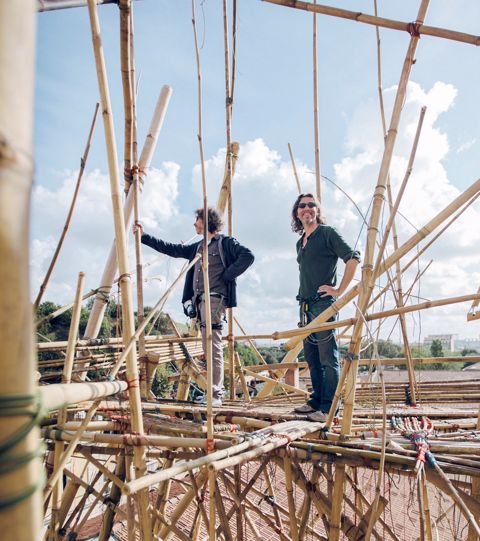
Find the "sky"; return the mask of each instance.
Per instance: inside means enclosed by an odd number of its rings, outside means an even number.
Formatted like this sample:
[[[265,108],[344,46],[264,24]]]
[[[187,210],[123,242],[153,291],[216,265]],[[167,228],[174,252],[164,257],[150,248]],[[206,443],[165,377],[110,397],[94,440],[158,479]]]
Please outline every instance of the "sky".
[[[314,189],[314,152],[312,62],[312,14],[255,0],[238,1],[237,44],[232,139],[241,143],[233,190],[233,235],[256,254],[255,264],[239,279],[237,318],[248,333],[269,333],[297,326],[298,267],[295,258],[296,235],[290,229],[290,210],[298,192],[289,156],[287,143],[292,145],[303,192]],[[139,206],[141,219],[148,233],[173,242],[188,241],[193,237],[194,210],[202,204],[198,127],[197,80],[190,0],[143,0],[134,3],[136,68],[138,80],[138,142],[141,150],[161,86],[171,85],[173,92]],[[394,197],[405,174],[421,107],[427,109],[416,158],[396,223],[400,245],[478,178],[480,157],[478,91],[480,83],[479,52],[474,46],[424,35],[418,44],[390,171]],[[345,239],[364,253],[367,233],[363,218],[368,216],[384,148],[379,105],[376,36],[372,26],[320,15],[317,19],[319,128],[323,210],[329,224],[337,228]],[[38,13],[34,152],[36,168],[32,200],[31,245],[31,291],[34,299],[56,246],[69,207],[98,92],[87,8]],[[44,297],[59,304],[73,302],[78,272],[86,272],[86,290],[97,287],[113,239],[113,223],[103,125],[99,117],[70,231]],[[474,203],[404,275],[403,290],[410,289],[417,273],[433,261],[412,290],[409,304],[476,292],[480,284],[479,224],[480,203]],[[203,138],[209,203],[215,205],[225,163],[225,93],[222,1],[218,0],[197,1],[197,28],[201,49]],[[123,146],[123,104],[119,55],[119,14],[116,5],[98,6],[120,160]],[[428,334],[455,333],[461,337],[478,338],[480,321],[466,323],[470,302],[407,315],[409,339],[415,342]],[[382,88],[388,125],[409,38],[408,33],[380,29]],[[475,0],[432,0],[424,24],[477,34],[480,4]],[[152,306],[175,278],[182,264],[143,247],[145,301]],[[419,1],[378,1],[379,16],[407,22],[415,20]],[[371,333],[400,342],[401,334],[393,319],[379,326],[371,325]],[[374,14],[374,1],[342,0],[329,5]],[[179,289],[164,306],[178,321],[183,321]],[[369,309],[373,312],[394,307],[394,300],[388,296],[384,302]],[[354,307],[346,307],[339,317],[352,317]],[[135,268],[133,250],[129,250],[132,273]],[[389,218],[385,210],[380,221],[383,227]]]

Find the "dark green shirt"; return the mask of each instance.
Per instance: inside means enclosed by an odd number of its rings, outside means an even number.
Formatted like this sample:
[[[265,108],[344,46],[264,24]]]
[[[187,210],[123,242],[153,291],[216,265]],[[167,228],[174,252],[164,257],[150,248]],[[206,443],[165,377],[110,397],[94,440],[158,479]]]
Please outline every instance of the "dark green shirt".
[[[358,251],[352,249],[344,240],[334,228],[324,225],[319,225],[309,237],[305,247],[302,247],[303,235],[297,243],[297,261],[299,265],[300,277],[299,298],[306,299],[316,294],[318,289],[322,285],[329,285],[335,287],[337,279],[336,275],[338,259],[342,259],[345,263],[351,259],[355,259],[360,262],[360,255]]]

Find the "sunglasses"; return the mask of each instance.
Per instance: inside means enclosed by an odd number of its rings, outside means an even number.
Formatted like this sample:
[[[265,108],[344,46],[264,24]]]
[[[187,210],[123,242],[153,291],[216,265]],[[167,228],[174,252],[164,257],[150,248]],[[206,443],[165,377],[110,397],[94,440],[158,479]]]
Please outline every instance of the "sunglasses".
[[[298,208],[303,209],[307,207],[311,209],[316,207],[317,206],[315,202],[310,202],[306,203],[300,203],[298,204]]]

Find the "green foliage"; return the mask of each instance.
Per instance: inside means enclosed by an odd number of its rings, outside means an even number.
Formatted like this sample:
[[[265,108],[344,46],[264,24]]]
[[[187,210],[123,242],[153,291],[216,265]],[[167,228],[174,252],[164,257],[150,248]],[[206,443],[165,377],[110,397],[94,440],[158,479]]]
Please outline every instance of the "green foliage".
[[[168,398],[172,389],[172,385],[168,378],[169,378],[170,372],[169,368],[163,364],[157,367],[155,373],[153,380],[151,389],[157,398]]]
[[[282,348],[278,346],[263,346],[258,348],[259,352],[261,353],[267,364],[273,364],[280,363],[286,355],[286,351]]]
[[[235,351],[238,352],[241,364],[244,366],[250,366],[255,365],[260,363],[260,362],[253,350],[249,347],[235,342]]]
[[[434,357],[443,357],[444,355],[442,344],[440,340],[438,339],[434,339],[430,347],[431,356]]]
[[[468,356],[478,355],[478,351],[475,349],[468,348],[464,348],[461,352],[461,356],[465,357]]]

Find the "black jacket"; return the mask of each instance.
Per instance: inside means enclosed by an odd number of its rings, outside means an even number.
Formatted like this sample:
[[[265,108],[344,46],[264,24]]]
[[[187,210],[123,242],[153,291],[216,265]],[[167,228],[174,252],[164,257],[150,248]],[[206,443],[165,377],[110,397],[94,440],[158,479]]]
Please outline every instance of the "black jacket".
[[[227,297],[224,304],[228,308],[237,306],[236,291],[236,278],[242,274],[254,261],[254,255],[249,249],[241,245],[235,238],[222,235],[218,235],[220,246],[220,255],[224,264],[225,269],[223,274],[223,278],[227,287]],[[143,234],[141,238],[141,242],[159,252],[175,258],[184,258],[190,261],[194,258],[202,241],[197,242],[189,245],[175,244],[164,241],[153,237],[147,234]],[[182,303],[192,299],[194,294],[193,283],[194,265],[187,273],[185,281],[182,299]]]

